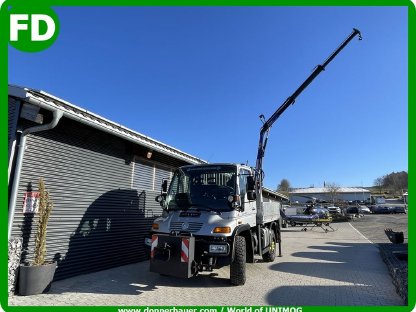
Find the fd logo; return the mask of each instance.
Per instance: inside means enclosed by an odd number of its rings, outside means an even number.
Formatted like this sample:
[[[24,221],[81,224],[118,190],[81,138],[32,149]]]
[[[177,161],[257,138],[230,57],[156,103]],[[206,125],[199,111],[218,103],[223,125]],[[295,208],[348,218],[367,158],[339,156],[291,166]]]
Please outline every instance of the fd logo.
[[[31,41],[45,41],[51,39],[55,31],[55,22],[50,16],[42,14],[30,14],[31,34]],[[24,31],[28,29],[29,14],[11,14],[10,17],[10,41],[18,41],[19,31]],[[40,35],[40,25],[41,21],[46,23],[46,33]]]
[[[35,7],[37,8],[25,7],[14,7],[9,10],[9,26],[10,32],[9,43],[17,49],[26,52],[36,52],[44,50],[50,47],[55,41],[59,32],[59,21],[57,15],[49,8]]]

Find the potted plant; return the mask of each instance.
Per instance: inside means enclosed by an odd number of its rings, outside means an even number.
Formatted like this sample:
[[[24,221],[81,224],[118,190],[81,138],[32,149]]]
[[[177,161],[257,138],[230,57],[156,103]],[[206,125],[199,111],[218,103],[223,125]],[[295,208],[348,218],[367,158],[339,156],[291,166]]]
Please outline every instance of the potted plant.
[[[48,221],[53,207],[53,204],[48,192],[45,188],[45,183],[41,177],[39,180],[39,193],[38,214],[39,216],[37,224],[37,231],[35,240],[34,255],[34,259],[32,263],[20,265],[19,280],[19,295],[30,295],[39,294],[49,289],[56,269],[56,262],[50,261],[45,261],[46,249],[46,238]]]

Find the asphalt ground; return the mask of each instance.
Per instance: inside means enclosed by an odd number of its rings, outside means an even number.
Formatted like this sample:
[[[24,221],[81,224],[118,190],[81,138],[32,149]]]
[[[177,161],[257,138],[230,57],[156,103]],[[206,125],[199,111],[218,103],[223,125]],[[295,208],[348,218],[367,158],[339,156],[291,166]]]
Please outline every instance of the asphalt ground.
[[[408,243],[408,214],[368,214],[363,217],[354,219],[351,223],[354,227],[364,235],[369,240],[374,243],[390,243],[388,238],[384,231],[385,229],[389,228],[396,232],[403,232],[404,238],[404,243]]]
[[[289,227],[282,231],[283,247],[283,257],[277,257],[273,263],[264,263],[259,258],[255,264],[247,264],[247,283],[242,286],[231,286],[229,282],[229,266],[215,271],[211,274],[205,273],[189,279],[182,279],[164,276],[149,272],[149,262],[142,262],[54,282],[48,293],[34,296],[11,296],[8,304],[12,306],[140,306],[179,305],[226,306],[230,305],[293,306],[404,306],[403,300],[397,293],[386,265],[381,258],[378,248],[348,222],[332,224],[334,232],[325,232],[319,228],[310,228],[306,231],[301,231],[301,227]],[[375,221],[379,216],[366,216],[358,221],[350,222],[355,225],[365,226],[366,221],[380,229],[380,238],[381,240],[385,225]],[[393,217],[393,221],[396,216],[381,216],[381,218]]]
[[[408,250],[408,214],[372,214],[355,220],[352,224],[357,229],[371,241],[379,246],[379,248],[382,258],[387,266],[397,291],[407,305],[409,292],[408,287],[408,262],[407,258]],[[385,232],[384,229],[390,229],[394,232],[403,232],[404,243],[392,244]]]

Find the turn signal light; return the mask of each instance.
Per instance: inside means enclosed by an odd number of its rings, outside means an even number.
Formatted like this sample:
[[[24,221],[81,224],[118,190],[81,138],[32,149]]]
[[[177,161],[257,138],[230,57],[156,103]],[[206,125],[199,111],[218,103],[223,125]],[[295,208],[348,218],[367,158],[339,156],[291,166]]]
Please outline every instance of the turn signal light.
[[[159,230],[159,224],[155,223],[153,223],[152,226],[152,230]]]
[[[231,233],[231,228],[229,227],[215,227],[213,231],[213,233]]]

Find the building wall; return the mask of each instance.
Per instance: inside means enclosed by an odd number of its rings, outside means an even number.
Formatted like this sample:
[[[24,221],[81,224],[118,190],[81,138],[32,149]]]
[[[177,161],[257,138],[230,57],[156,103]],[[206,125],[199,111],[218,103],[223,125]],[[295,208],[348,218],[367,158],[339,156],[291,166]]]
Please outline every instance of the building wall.
[[[59,279],[144,260],[148,257],[144,244],[144,236],[148,232],[155,217],[161,215],[162,209],[154,200],[155,196],[160,193],[160,188],[154,181],[165,174],[161,169],[171,171],[181,162],[156,155],[161,163],[143,162],[141,157],[135,154],[143,152],[131,143],[62,117],[57,128],[28,136],[19,187],[16,210],[11,236],[23,237],[23,248],[22,261],[32,261],[37,218],[36,214],[23,212],[24,197],[27,191],[37,191],[39,177],[43,178],[54,204],[47,231],[47,260],[58,260],[58,268],[54,279]],[[151,172],[140,168],[140,163],[152,168]],[[169,164],[162,166],[163,161]],[[143,183],[137,183],[140,179]]]
[[[323,193],[304,193],[306,194],[302,194],[290,195],[290,199],[292,203],[293,202],[297,201],[300,203],[306,203],[306,202],[311,199],[307,197],[313,197],[322,200],[331,201],[331,197],[329,194]],[[336,197],[340,200],[347,201],[361,200],[364,201],[370,198],[370,192],[357,192],[355,193],[338,193]]]

